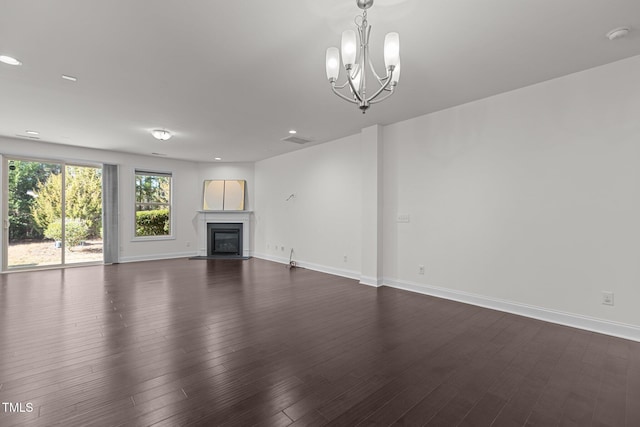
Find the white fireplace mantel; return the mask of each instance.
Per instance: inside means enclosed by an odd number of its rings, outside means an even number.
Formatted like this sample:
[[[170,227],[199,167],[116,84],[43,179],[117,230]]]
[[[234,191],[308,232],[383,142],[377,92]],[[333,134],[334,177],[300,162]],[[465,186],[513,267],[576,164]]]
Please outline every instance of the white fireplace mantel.
[[[207,223],[243,223],[243,256],[249,257],[251,253],[250,249],[251,221],[252,211],[198,211],[198,256],[207,256]]]

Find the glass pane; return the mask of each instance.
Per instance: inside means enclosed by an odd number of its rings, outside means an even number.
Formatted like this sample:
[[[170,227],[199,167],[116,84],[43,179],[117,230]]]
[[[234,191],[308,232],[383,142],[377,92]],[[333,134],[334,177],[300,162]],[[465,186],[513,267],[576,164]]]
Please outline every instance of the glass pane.
[[[99,262],[103,260],[102,229],[102,169],[93,167],[67,165],[65,181],[65,213],[66,217],[65,224],[65,263],[70,264],[88,262]]]
[[[170,222],[171,214],[171,208],[170,204],[171,196],[171,176],[164,174],[155,175],[148,173],[136,173],[135,180],[136,186],[135,190],[136,196],[136,223],[135,236],[166,236],[171,234],[171,226]]]
[[[54,163],[43,163],[34,161],[8,160],[8,208],[9,230],[8,234],[7,263],[7,268],[21,268],[54,265],[62,264],[62,249],[61,234],[56,226],[60,221],[61,216],[62,184],[61,165]]]
[[[228,253],[239,254],[239,233],[230,231],[231,232],[214,232],[214,241],[213,248],[214,253]]]

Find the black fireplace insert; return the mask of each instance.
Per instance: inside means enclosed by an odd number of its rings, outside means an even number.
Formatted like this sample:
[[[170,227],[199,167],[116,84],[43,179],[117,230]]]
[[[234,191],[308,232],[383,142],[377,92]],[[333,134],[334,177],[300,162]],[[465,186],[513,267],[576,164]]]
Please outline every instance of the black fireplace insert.
[[[207,256],[243,256],[243,223],[207,223]]]

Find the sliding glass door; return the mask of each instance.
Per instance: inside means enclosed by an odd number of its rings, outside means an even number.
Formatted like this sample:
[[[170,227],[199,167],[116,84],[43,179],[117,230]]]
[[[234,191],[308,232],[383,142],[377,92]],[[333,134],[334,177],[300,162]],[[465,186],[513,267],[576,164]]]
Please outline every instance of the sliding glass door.
[[[4,250],[6,254],[3,270],[34,268],[102,261],[102,207],[101,168],[96,167],[25,159],[5,158],[5,163],[3,168],[6,172],[7,189],[4,204],[6,208]]]
[[[64,194],[65,206],[65,245],[64,258],[65,264],[71,264],[89,262],[101,262],[103,258],[102,219],[102,173],[101,168],[75,165],[65,165],[65,190]]]
[[[8,268],[24,268],[57,265],[63,264],[63,252],[59,246],[59,242],[52,242],[44,236],[47,228],[47,215],[60,215],[62,208],[62,187],[58,184],[56,189],[54,183],[60,183],[62,176],[62,165],[58,163],[50,163],[12,159],[8,159],[4,165],[8,175],[7,209],[8,219],[8,248],[6,248]],[[46,208],[40,202],[46,201]]]

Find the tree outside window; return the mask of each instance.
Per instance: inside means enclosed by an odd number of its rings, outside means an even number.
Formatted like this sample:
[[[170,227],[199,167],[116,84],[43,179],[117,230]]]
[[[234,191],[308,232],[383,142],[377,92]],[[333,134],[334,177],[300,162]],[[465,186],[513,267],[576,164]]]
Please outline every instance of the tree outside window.
[[[172,175],[169,173],[164,173],[141,171],[137,170],[135,174],[135,191],[136,199],[135,210],[136,220],[135,237],[154,236],[169,236],[172,234],[171,225],[171,189]]]

